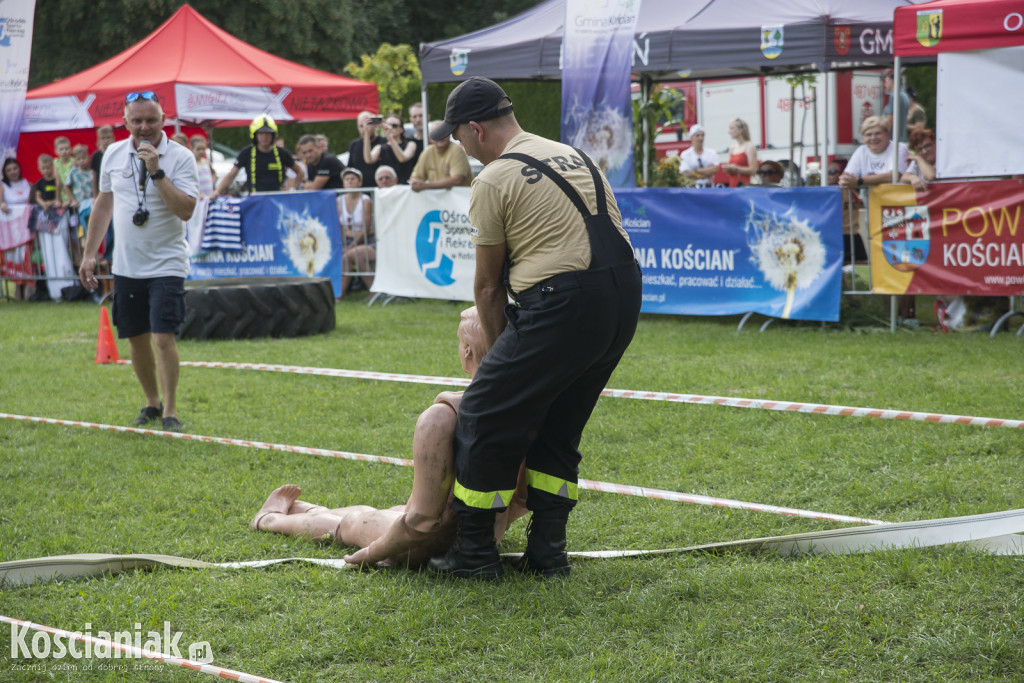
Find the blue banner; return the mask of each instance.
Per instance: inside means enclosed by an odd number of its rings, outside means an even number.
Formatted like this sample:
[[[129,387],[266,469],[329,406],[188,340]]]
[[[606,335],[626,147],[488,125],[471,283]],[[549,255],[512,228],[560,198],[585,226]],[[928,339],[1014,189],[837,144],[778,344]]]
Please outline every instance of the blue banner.
[[[278,193],[245,197],[241,204],[241,227],[242,243],[239,250],[217,249],[192,257],[190,279],[204,279],[234,277],[300,276],[311,277],[330,277],[337,298],[341,295],[342,242],[337,207],[337,195],[332,191]]]
[[[633,120],[630,92],[630,82],[633,41],[641,0],[567,0],[563,39],[562,106],[561,140],[583,150],[601,167],[613,187],[631,187],[635,185],[632,136]]]
[[[838,321],[841,289],[842,235],[841,194],[837,187],[797,188],[687,189],[640,189],[615,191],[624,224],[643,272],[643,312],[694,315],[725,315],[755,312],[774,317],[807,320]]]
[[[32,43],[35,0],[21,0],[13,3],[0,3],[0,53],[4,61],[0,83],[0,150],[5,158],[15,158],[24,112]]]

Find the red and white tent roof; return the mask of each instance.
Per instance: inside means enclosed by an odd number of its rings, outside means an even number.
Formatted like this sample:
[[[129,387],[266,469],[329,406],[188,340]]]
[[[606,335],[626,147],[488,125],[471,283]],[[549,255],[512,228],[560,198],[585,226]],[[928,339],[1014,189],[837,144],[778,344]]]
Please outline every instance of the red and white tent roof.
[[[925,4],[895,8],[893,35],[894,54],[901,57],[918,56],[933,56],[943,52],[972,51],[1024,45],[1024,2],[1020,0],[937,0]]]
[[[255,48],[214,25],[188,5],[183,5],[174,15],[139,43],[110,59],[77,74],[27,92],[22,130],[27,132],[89,128],[122,123],[124,96],[131,91],[152,90],[157,94],[167,117],[193,123],[208,122],[216,126],[242,126],[261,113],[268,113],[279,121],[317,121],[355,118],[363,110],[377,111],[377,85],[336,75],[297,64]]]

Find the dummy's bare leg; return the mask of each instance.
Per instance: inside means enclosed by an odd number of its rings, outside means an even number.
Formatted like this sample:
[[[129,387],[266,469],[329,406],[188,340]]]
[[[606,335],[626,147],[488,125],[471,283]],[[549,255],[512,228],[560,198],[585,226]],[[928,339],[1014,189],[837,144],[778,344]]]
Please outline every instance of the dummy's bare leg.
[[[252,530],[256,531],[263,530],[266,526],[265,522],[270,522],[267,518],[271,515],[288,516],[289,509],[301,493],[301,488],[295,485],[287,484],[276,489],[271,493],[263,505],[251,521],[249,525]]]
[[[434,404],[420,415],[415,429],[413,447],[414,472],[413,489],[403,513],[395,509],[380,512],[391,514],[393,520],[374,543],[344,559],[351,564],[368,565],[412,551],[407,557],[412,565],[428,559],[432,550],[429,545],[441,536],[445,513],[454,476],[454,456],[453,445],[455,412],[450,405]]]
[[[380,510],[367,506],[352,506],[343,508],[329,509],[298,500],[301,490],[298,486],[288,484],[273,491],[249,525],[252,529],[308,538],[320,541],[332,541],[346,546],[363,547],[380,537],[392,522],[402,515],[404,509]]]

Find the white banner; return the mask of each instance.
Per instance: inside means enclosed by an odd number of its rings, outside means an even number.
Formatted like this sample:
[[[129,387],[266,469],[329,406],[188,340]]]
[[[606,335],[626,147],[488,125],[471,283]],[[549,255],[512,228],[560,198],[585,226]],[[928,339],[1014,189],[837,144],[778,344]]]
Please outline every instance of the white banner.
[[[938,56],[936,136],[937,140],[937,177],[944,178],[994,176],[1024,173],[1024,129],[1020,124],[1020,116],[1024,106],[1024,46],[966,52],[944,53]]]
[[[4,64],[0,68],[0,147],[4,153],[2,158],[15,157],[23,116],[28,79],[32,41],[35,0],[21,0],[13,3],[0,3],[0,55]]]
[[[290,87],[284,87],[276,94],[268,87],[248,87],[197,85],[176,83],[174,87],[178,119],[196,121],[213,120],[229,120],[253,118],[262,113],[267,113],[278,121],[289,121],[294,118],[287,110],[283,101],[291,91]]]
[[[475,270],[475,246],[470,239],[472,230],[468,215],[470,187],[456,187],[449,190],[429,190],[415,193],[407,185],[376,190],[376,219],[377,251],[376,272],[371,290],[404,297],[472,301]]]

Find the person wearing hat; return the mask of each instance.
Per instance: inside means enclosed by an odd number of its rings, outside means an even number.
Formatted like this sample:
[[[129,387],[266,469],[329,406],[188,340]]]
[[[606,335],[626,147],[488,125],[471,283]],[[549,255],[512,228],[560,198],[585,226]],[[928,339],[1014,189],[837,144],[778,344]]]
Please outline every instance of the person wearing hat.
[[[368,292],[372,285],[375,260],[375,238],[373,228],[372,202],[367,194],[359,192],[346,192],[339,195],[337,201],[341,231],[344,243],[341,285],[342,296],[348,293],[355,279],[360,278]],[[341,174],[343,187],[348,190],[355,190],[363,187],[363,173],[356,167],[346,167]]]
[[[265,113],[252,120],[249,129],[253,144],[243,147],[234,161],[234,165],[219,182],[211,198],[224,194],[231,186],[240,169],[246,169],[247,187],[249,193],[279,191],[283,189],[297,189],[305,179],[305,174],[300,165],[296,163],[290,152],[274,143],[279,128],[273,118]],[[288,168],[295,172],[295,177],[287,177]]]
[[[469,186],[473,176],[466,152],[458,145],[452,145],[448,135],[436,139],[432,133],[444,126],[444,122],[435,121],[430,124],[432,144],[421,153],[409,178],[410,187],[415,192],[430,189],[447,189],[457,186]]]
[[[719,169],[718,156],[713,150],[704,149],[705,131],[701,125],[695,124],[688,130],[688,136],[692,144],[690,148],[686,149],[680,156],[680,175],[694,180],[694,187],[699,188],[711,187],[713,177]]]
[[[456,477],[452,507],[458,519],[458,536],[447,554],[431,559],[431,570],[462,578],[498,578],[503,572],[493,533],[495,514],[509,506],[521,463],[526,466],[527,506],[532,512],[525,552],[516,569],[548,577],[570,573],[566,549],[566,522],[576,503],[580,437],[601,392],[634,335],[641,304],[641,275],[608,180],[583,151],[523,131],[514,116],[511,100],[496,82],[475,76],[457,86],[449,96],[443,123],[430,130],[433,141],[453,137],[486,167],[473,182],[469,211],[476,251],[474,297],[488,350],[462,401],[455,430]]]

